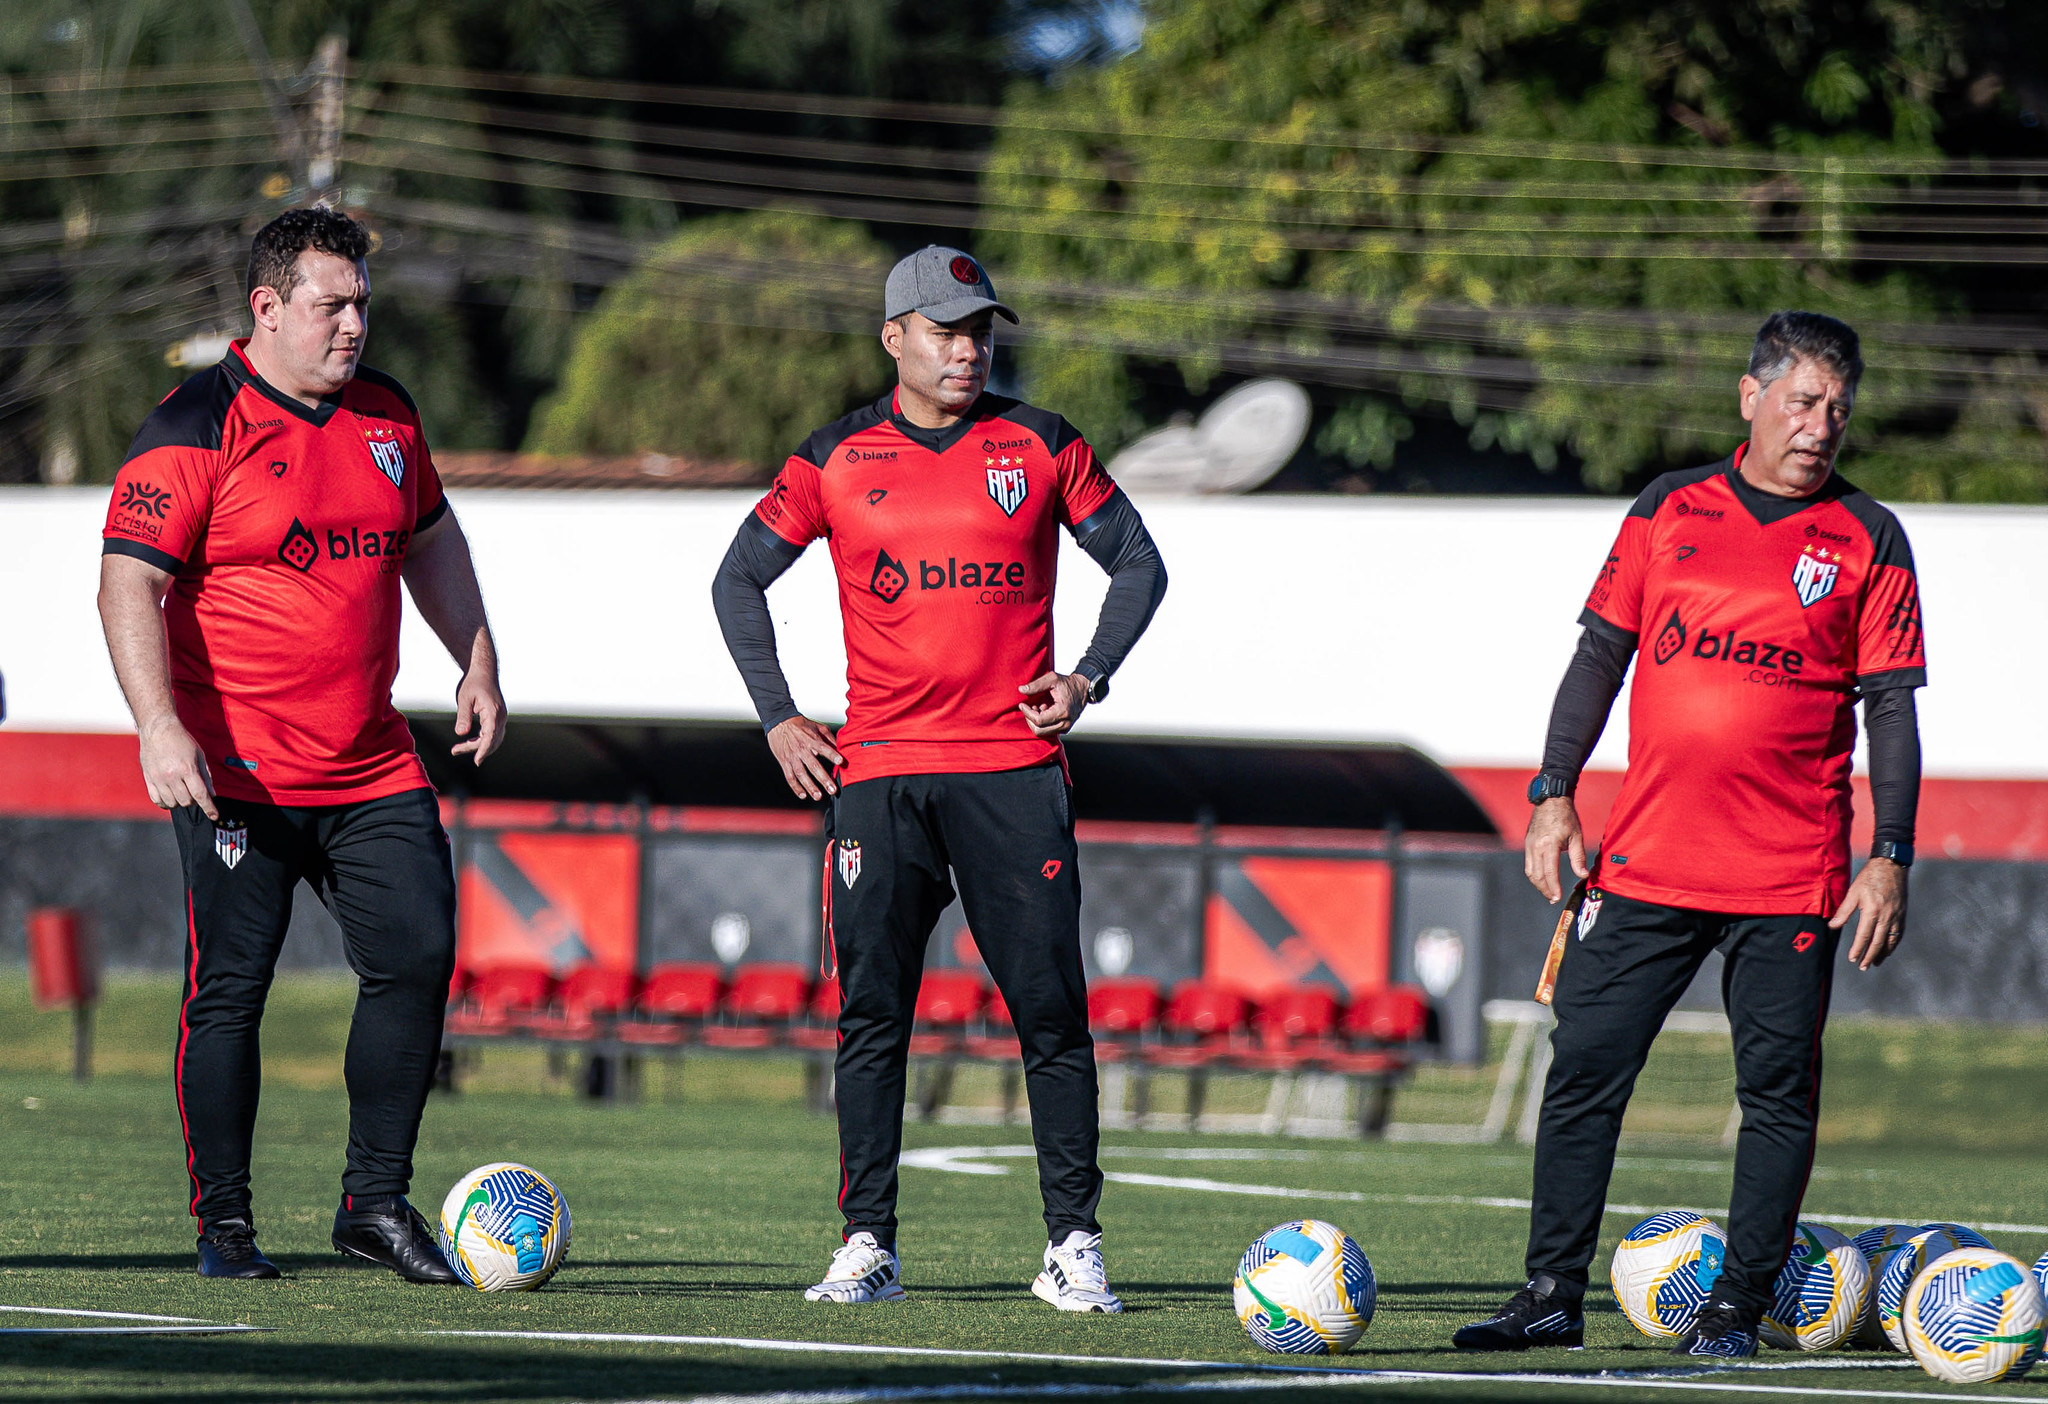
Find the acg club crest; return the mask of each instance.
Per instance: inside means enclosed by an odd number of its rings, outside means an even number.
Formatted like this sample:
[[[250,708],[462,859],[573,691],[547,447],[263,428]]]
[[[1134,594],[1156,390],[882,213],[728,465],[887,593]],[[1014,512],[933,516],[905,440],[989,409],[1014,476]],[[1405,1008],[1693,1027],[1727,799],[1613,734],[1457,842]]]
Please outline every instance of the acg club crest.
[[[376,467],[396,487],[402,487],[406,466],[403,448],[395,439],[395,431],[381,427],[366,430],[366,440]]]
[[[842,882],[849,890],[853,888],[861,872],[862,860],[861,844],[857,841],[840,840],[837,847],[837,869]]]
[[[1007,516],[1012,516],[1027,496],[1028,486],[1025,470],[1021,467],[1012,469],[992,468],[987,470],[988,492],[991,497]]]
[[[1792,581],[1803,607],[1809,607],[1832,593],[1838,577],[1840,554],[1835,552],[1832,562],[1826,549],[1818,550],[1809,544],[1796,562],[1792,574]]]
[[[217,855],[227,868],[234,869],[245,856],[248,850],[248,831],[246,826],[238,824],[216,823],[215,846]]]

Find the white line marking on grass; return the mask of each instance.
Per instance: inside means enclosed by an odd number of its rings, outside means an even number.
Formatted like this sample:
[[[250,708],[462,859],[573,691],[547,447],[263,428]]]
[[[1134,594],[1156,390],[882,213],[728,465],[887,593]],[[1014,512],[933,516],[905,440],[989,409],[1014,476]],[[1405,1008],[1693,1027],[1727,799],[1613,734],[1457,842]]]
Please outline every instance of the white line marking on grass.
[[[88,1318],[184,1324],[212,1324],[198,1318],[190,1318],[122,1312],[9,1305],[0,1305],[0,1312],[83,1317]]]
[[[1527,1198],[1448,1195],[1425,1195],[1337,1190],[1317,1190],[1109,1170],[1103,1174],[1106,1181],[1135,1185],[1271,1198],[1426,1206],[1463,1206],[1526,1210],[1532,1207]],[[1031,1146],[925,1148],[903,1152],[899,1164],[960,1174],[1008,1175],[1008,1167],[977,1162],[995,1159],[1033,1157],[1037,1151]],[[1805,1217],[1825,1223],[1864,1226],[1906,1222],[1932,1222],[1931,1218],[1903,1216],[1881,1217],[1837,1214],[1814,1210]],[[1707,1215],[1723,1213],[1725,1208],[1660,1205],[1606,1204],[1605,1214],[1642,1217],[1675,1209]],[[1987,1231],[2048,1234],[2048,1225],[1982,1221],[1974,1226]]]
[[[0,1326],[0,1336],[230,1336],[246,1330],[271,1330],[266,1326],[216,1326],[201,1323],[201,1326]]]
[[[1204,1370],[1246,1370],[1245,1363],[1139,1357],[1101,1356],[969,1349],[681,1335],[500,1330],[437,1330],[417,1334],[440,1336],[550,1340],[570,1342],[694,1345],[793,1353],[890,1355],[1066,1364],[1115,1365]],[[1269,1366],[1265,1369],[1296,1369],[1305,1373],[1317,1373],[1316,1367]]]

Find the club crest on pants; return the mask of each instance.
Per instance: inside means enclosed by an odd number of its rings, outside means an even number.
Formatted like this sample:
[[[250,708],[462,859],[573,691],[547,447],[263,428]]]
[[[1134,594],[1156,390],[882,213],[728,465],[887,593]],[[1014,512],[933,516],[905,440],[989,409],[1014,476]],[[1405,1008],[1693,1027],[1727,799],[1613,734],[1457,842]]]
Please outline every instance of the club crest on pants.
[[[1582,902],[1577,921],[1577,938],[1583,941],[1592,929],[1597,918],[1603,901],[1603,894],[1597,889],[1589,889]]]
[[[223,864],[232,871],[248,852],[248,830],[245,824],[216,823],[215,846],[216,852]]]
[[[857,841],[840,840],[838,844],[837,861],[837,870],[842,881],[848,889],[852,888],[860,875],[862,862],[861,844]]]

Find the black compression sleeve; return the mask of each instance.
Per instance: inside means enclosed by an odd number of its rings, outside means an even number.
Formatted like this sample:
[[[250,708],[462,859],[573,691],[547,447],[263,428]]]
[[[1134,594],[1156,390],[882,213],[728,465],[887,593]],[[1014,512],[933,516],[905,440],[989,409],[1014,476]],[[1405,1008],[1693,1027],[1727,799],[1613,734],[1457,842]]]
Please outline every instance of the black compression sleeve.
[[[1542,773],[1577,777],[1603,731],[1626,674],[1636,644],[1633,638],[1617,630],[1605,631],[1589,627],[1583,631],[1579,645],[1556,694],[1542,762]]]
[[[1921,770],[1921,757],[1914,689],[1908,685],[1865,692],[1864,703],[1869,777],[1873,808],[1875,841],[1910,844],[1914,841]]]
[[[799,714],[777,656],[775,634],[765,595],[766,589],[800,557],[803,548],[790,544],[750,514],[739,530],[714,579],[712,587],[713,604],[726,645],[745,682],[765,730]]]
[[[1146,629],[1167,590],[1167,574],[1155,544],[1137,511],[1120,489],[1109,501],[1073,529],[1077,542],[1111,577],[1093,638],[1076,668],[1106,678],[1113,674]]]

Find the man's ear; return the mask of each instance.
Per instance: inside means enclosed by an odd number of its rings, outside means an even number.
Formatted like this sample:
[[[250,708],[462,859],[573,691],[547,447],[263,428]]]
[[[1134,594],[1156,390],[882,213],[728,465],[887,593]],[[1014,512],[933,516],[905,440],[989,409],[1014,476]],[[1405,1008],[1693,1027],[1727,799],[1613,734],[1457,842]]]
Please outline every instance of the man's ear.
[[[276,332],[279,326],[283,301],[275,289],[267,286],[259,286],[250,295],[249,302],[252,314],[257,324],[269,332]]]
[[[1756,377],[1745,374],[1739,382],[1741,416],[1747,422],[1754,421],[1759,400],[1765,388]]]
[[[894,359],[900,362],[902,355],[902,346],[904,331],[902,322],[893,318],[884,322],[881,329],[880,339],[887,353]]]

